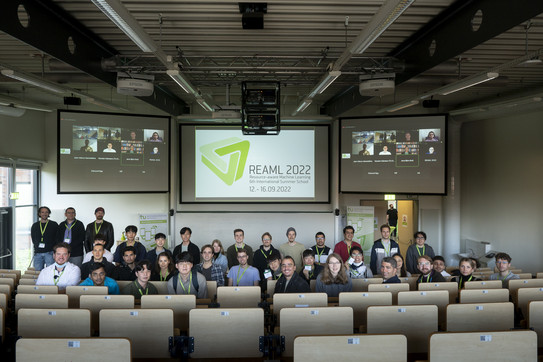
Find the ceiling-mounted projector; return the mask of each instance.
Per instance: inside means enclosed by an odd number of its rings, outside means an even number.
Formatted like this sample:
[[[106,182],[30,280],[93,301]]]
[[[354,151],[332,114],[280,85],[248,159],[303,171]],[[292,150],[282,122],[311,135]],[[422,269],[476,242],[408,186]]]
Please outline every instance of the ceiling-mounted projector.
[[[395,73],[380,73],[382,74],[361,75],[360,78],[359,91],[362,96],[368,96],[372,97],[377,96],[383,96],[395,93],[394,92],[395,86]]]
[[[117,75],[117,93],[125,95],[136,96],[149,96],[153,94],[154,88],[154,76],[145,74],[125,73],[119,72]]]

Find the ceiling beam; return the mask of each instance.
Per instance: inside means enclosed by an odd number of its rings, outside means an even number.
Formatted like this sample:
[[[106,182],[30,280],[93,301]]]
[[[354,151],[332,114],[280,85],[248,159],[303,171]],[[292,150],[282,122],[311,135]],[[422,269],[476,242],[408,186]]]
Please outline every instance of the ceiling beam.
[[[107,59],[119,53],[105,41],[88,29],[70,14],[56,4],[51,0],[2,0],[0,15],[0,30],[21,41],[116,88],[116,73],[104,71],[101,66],[102,59]],[[155,86],[154,95],[149,97],[137,97],[142,100],[168,113],[176,116],[186,112],[187,106],[184,102],[170,92],[166,92],[161,88]],[[28,15],[28,21],[26,25],[20,20],[19,5],[23,5]],[[75,45],[70,52],[69,38]]]
[[[459,55],[542,13],[543,9],[543,1],[523,0],[510,1],[506,0],[458,0],[388,54],[404,62],[405,66],[405,71],[396,75],[396,86],[444,62]],[[337,116],[363,103],[371,98],[360,96],[357,85],[346,89],[325,103],[321,109],[321,114]],[[476,31],[472,29],[472,20],[479,9],[483,13],[480,25]],[[433,41],[435,41],[435,52],[431,55],[429,49]]]

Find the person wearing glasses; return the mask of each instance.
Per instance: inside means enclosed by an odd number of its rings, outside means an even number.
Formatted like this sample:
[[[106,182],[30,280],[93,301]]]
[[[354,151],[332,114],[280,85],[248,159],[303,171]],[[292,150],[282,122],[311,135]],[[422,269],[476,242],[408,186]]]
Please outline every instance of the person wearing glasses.
[[[260,281],[260,274],[258,270],[248,264],[248,253],[246,249],[242,248],[237,250],[237,260],[239,264],[231,267],[227,276],[229,286],[258,286]]]
[[[314,251],[315,257],[315,263],[319,265],[324,266],[328,257],[332,251],[329,247],[325,245],[326,240],[324,232],[318,231],[315,236],[316,244],[310,248]]]
[[[352,280],[347,274],[344,263],[340,255],[332,252],[328,257],[323,271],[317,276],[316,285],[316,292],[324,292],[330,297],[338,297],[341,292],[352,292]]]
[[[268,232],[263,233],[261,238],[262,244],[259,249],[255,250],[253,257],[253,266],[258,269],[260,274],[260,279],[263,287],[266,283],[266,279],[264,276],[265,271],[268,269],[268,260],[272,253],[279,252],[272,244],[272,235]]]
[[[418,257],[422,255],[426,255],[433,259],[435,257],[435,253],[432,247],[426,243],[427,236],[425,232],[421,231],[417,231],[414,235],[415,243],[409,246],[406,253],[406,268],[409,273],[414,274],[418,273],[417,265],[417,261]]]
[[[352,279],[369,278],[373,278],[373,275],[371,271],[368,266],[364,264],[364,257],[362,249],[360,247],[354,246],[351,250],[350,258],[348,261],[346,266],[349,274]]]
[[[189,251],[185,251],[175,256],[175,264],[179,274],[173,276],[168,282],[167,287],[169,294],[194,295],[199,299],[204,299],[208,298],[207,283],[205,276],[193,269],[194,261],[192,255]]]
[[[308,283],[296,272],[296,268],[295,261],[291,256],[287,256],[282,259],[281,266],[282,275],[277,281],[275,287],[275,293],[310,293],[311,289]]]
[[[433,266],[432,259],[426,255],[422,255],[417,259],[418,265],[418,269],[421,274],[417,280],[417,284],[420,283],[445,282],[447,280],[437,271],[433,270]]]
[[[495,257],[496,261],[496,266],[498,273],[491,274],[490,280],[501,280],[504,289],[508,287],[508,281],[512,279],[520,279],[519,275],[512,273],[510,269],[511,267],[511,257],[506,253],[497,253]]]

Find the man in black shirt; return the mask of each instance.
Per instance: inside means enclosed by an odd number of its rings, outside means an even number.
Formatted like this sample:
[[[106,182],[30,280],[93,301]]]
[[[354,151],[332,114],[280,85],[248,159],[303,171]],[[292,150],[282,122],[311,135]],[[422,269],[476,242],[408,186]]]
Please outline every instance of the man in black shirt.
[[[387,221],[388,225],[392,228],[391,236],[395,236],[397,235],[397,231],[398,211],[394,208],[393,204],[389,204],[389,208],[387,211]]]
[[[115,267],[113,275],[113,279],[118,280],[129,280],[131,281],[136,280],[135,268],[136,266],[135,262],[136,258],[136,249],[132,246],[127,246],[123,252],[123,263]]]

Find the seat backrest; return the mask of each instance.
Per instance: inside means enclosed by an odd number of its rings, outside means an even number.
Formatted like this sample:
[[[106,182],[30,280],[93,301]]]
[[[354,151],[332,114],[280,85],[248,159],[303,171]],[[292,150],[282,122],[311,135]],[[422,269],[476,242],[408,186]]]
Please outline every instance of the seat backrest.
[[[83,295],[108,295],[108,286],[66,286],[66,295],[68,295],[69,303],[69,308],[80,308],[80,297]]]
[[[201,308],[192,309],[189,313],[189,327],[190,337],[194,337],[194,353],[191,354],[191,358],[214,358],[218,359],[227,358],[257,358],[263,356],[259,349],[259,337],[264,335],[264,311],[260,308],[230,309],[222,308],[200,309]]]
[[[15,297],[15,308],[16,314],[20,308],[48,308],[55,309],[68,308],[68,296],[63,294],[17,294]]]
[[[533,277],[534,276],[530,273],[517,273],[517,274],[519,277],[519,279],[532,279]]]
[[[100,311],[100,319],[99,323],[100,337],[122,337],[127,338],[131,341],[133,358],[151,358],[155,359],[164,358],[170,358],[169,347],[169,337],[174,336],[174,327],[173,325],[174,317],[172,309],[104,309]]]
[[[4,293],[0,293],[0,308],[5,312],[7,312],[8,304],[8,299],[7,294]]]
[[[371,362],[376,361],[407,361],[407,338],[403,335],[398,334],[376,335],[358,335],[301,336],[294,339],[294,361],[332,361],[337,360],[339,355],[343,361]],[[383,348],[386,344],[387,348]]]
[[[217,282],[215,281],[206,281],[208,294],[208,298],[212,300],[210,301],[214,301],[216,299],[217,293]]]
[[[168,291],[167,284],[169,283],[166,281],[152,281],[151,283],[157,288],[158,294],[162,295],[166,295],[170,294]]]
[[[451,304],[456,303],[456,299],[458,296],[458,283],[454,282],[441,282],[437,283],[419,283],[418,288],[419,291],[428,290],[445,290],[449,291],[449,303]]]
[[[482,281],[470,281],[465,283],[464,285],[464,289],[501,289],[503,288],[502,281],[500,280],[484,280]]]
[[[543,279],[522,279],[518,280],[514,279],[515,280],[509,280],[508,288],[509,290],[514,303],[517,303],[517,295],[518,289],[522,288],[526,288],[543,287]]]
[[[368,285],[373,284],[382,284],[383,280],[382,278],[362,278],[358,279],[352,279],[352,283],[353,287],[352,291],[355,292],[368,292]]]
[[[188,329],[189,321],[189,312],[196,307],[196,295],[144,295],[141,299],[141,309],[157,309],[164,308],[171,309],[174,313],[174,327],[186,332]]]
[[[17,276],[17,281],[21,278],[22,274],[21,270],[7,269],[0,269],[0,273],[16,274]]]
[[[18,335],[24,338],[29,337],[39,338],[44,337],[52,338],[53,337],[67,338],[74,337],[91,337],[91,322],[90,311],[83,309],[57,309],[53,308],[37,309],[33,309],[21,308],[18,313]]]
[[[373,306],[368,308],[367,313],[367,334],[373,334],[392,333],[405,335],[407,337],[408,349],[408,353],[423,353],[427,351],[428,347],[428,341],[430,334],[438,330],[438,307],[435,305],[402,305],[400,306]]]
[[[500,289],[464,289],[460,291],[460,303],[480,303],[503,302],[509,302],[509,290],[502,288]]]
[[[91,313],[91,326],[93,331],[99,331],[99,312],[103,309],[130,309],[134,308],[134,295],[92,295],[89,294],[80,296],[80,309],[88,309]]]
[[[19,285],[17,288],[17,293],[20,294],[58,294],[58,286],[52,285],[43,286],[29,285]]]
[[[131,348],[130,341],[125,338],[50,338],[21,338],[16,343],[16,361],[68,361],[74,359],[74,351],[77,351],[78,360],[86,361],[95,360],[99,355],[96,351],[106,351],[108,360],[119,362],[131,362]]]
[[[413,276],[411,277],[402,277],[398,278],[400,279],[402,283],[406,283],[409,284],[410,288],[409,290],[414,291],[418,290],[417,289],[417,283],[418,277],[413,277]]]
[[[435,333],[430,337],[429,358],[432,362],[456,362],[462,359],[461,356],[469,356],[469,360],[474,361],[537,361],[537,334],[533,331],[521,330],[515,331],[485,332],[445,333]]]
[[[22,277],[19,281],[19,285],[35,285],[37,280],[38,279],[30,278],[26,278]]]
[[[353,328],[353,309],[349,307],[324,307],[320,308],[283,308],[280,313],[281,324],[280,329],[280,335],[285,337],[285,349],[283,356],[292,358],[293,354],[294,339],[298,336],[303,335],[317,335],[321,334],[334,335],[352,334]]]
[[[11,298],[11,295],[13,290],[10,285],[4,284],[0,284],[0,293],[4,293],[5,294]]]
[[[273,313],[279,316],[281,309],[286,308],[320,307],[324,307],[328,306],[328,297],[326,293],[278,293],[273,295]]]
[[[397,304],[397,296],[400,291],[409,291],[410,287],[408,283],[394,283],[390,284],[372,284],[368,285],[368,291],[371,292],[385,292],[387,291],[392,293],[393,303],[393,305]]]
[[[514,305],[510,302],[504,302],[500,303],[488,303],[450,304],[447,308],[447,332],[453,332],[489,331],[501,331],[508,330],[514,327]]]
[[[398,293],[398,305],[436,305],[438,308],[438,322],[440,326],[445,326],[446,318],[446,309],[449,302],[449,295],[448,291],[444,290],[432,290],[430,291],[403,291]]]
[[[258,286],[222,286],[217,288],[217,301],[221,308],[253,308],[257,307],[261,300],[261,288]]]
[[[536,278],[543,278],[543,272],[537,272],[536,274]]]
[[[15,279],[10,277],[0,277],[0,284],[5,284],[10,285],[13,290],[15,287]]]
[[[533,329],[537,333],[538,339],[538,346],[539,348],[543,347],[543,301],[532,301],[528,303],[528,328]]]
[[[517,292],[517,306],[521,311],[524,317],[524,318],[528,318],[528,304],[532,301],[539,301],[543,300],[543,287],[538,288],[519,288]]]
[[[353,308],[353,328],[359,328],[359,332],[362,333],[366,331],[367,317],[366,319],[368,306],[384,305],[392,305],[392,292],[344,292],[339,294],[339,307],[349,307]]]
[[[0,340],[3,344],[4,341],[5,331],[5,325],[6,309],[2,308],[0,308]]]
[[[270,296],[268,297],[272,298],[274,294],[275,287],[277,280],[267,280],[266,283],[266,293]]]

